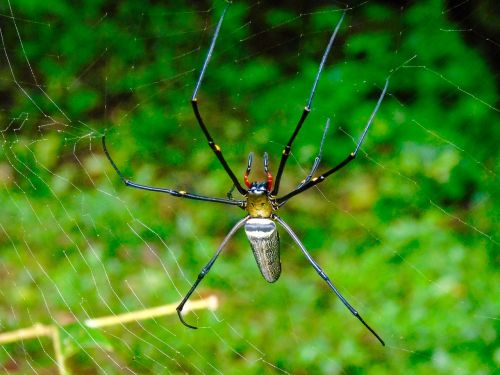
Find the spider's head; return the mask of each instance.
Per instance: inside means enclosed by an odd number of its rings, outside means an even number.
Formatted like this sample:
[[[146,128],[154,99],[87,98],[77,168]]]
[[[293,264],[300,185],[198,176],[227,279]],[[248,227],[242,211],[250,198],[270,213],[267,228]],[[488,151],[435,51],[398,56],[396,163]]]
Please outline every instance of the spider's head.
[[[248,193],[252,195],[261,195],[269,193],[271,191],[273,182],[273,177],[269,171],[269,165],[268,154],[264,152],[264,171],[267,176],[267,181],[261,182],[250,182],[248,178],[251,169],[253,158],[253,153],[249,153],[248,162],[246,171],[244,175],[244,180],[245,184],[248,188]]]
[[[266,182],[253,182],[249,184],[248,194],[253,195],[263,195],[267,193],[268,191],[268,183]]]

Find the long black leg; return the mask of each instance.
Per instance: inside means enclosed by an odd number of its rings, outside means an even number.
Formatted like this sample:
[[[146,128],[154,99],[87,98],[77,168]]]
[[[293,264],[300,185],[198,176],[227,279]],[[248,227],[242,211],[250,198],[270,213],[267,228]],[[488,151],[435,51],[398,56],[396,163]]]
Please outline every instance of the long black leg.
[[[182,316],[182,311],[184,306],[199,284],[205,276],[210,270],[214,263],[229,240],[235,234],[237,230],[241,228],[249,218],[249,216],[247,216],[240,220],[230,231],[226,236],[222,242],[214,256],[210,260],[203,268],[199,274],[196,280],[186,295],[176,309],[180,320],[186,326],[193,329],[197,329],[197,327],[186,323]]]
[[[234,205],[244,208],[246,203],[244,201],[228,199],[203,196],[182,191],[178,191],[166,188],[153,187],[136,183],[131,181],[124,177],[124,176],[115,163],[111,157],[107,149],[105,141],[105,135],[102,138],[102,143],[105,154],[113,167],[125,185],[131,187],[138,189],[156,192],[166,193],[172,195],[172,196],[188,198],[196,200]]]
[[[326,122],[325,127],[321,141],[318,154],[314,161],[313,165],[310,172],[305,179],[301,182],[297,188],[299,188],[305,184],[309,182],[319,166],[322,156],[323,147],[326,137],[330,124],[330,118],[328,118]]]
[[[308,182],[299,186],[299,187],[287,194],[275,200],[281,206],[287,201],[294,196],[324,181],[327,177],[341,169],[353,160],[354,160],[369,129],[374,118],[374,117],[378,110],[386,93],[388,86],[389,82],[389,78],[386,79],[385,85],[381,93],[377,103],[372,113],[356,146],[354,151],[349,154],[344,160],[337,165],[321,175],[317,177],[313,178]]]
[[[310,111],[313,98],[319,79],[327,58],[329,54],[335,38],[343,20],[346,12],[344,11],[332,34],[325,50],[314,82],[311,91],[309,98],[296,127],[292,135],[283,151],[278,170],[271,195],[275,196],[278,194],[280,182],[287,160],[291,151],[292,145]]]
[[[215,154],[236,188],[242,195],[246,195],[247,191],[243,188],[228,164],[224,157],[220,146],[215,143],[204,122],[199,111],[198,104],[197,95],[210,59],[225,15],[230,3],[227,4],[218,22],[206,57],[193,93],[191,101],[192,107],[198,123],[204,134],[208,142],[208,144]]]
[[[296,243],[299,247],[310,263],[320,276],[328,285],[333,291],[341,301],[358,320],[378,339],[381,344],[385,346],[385,343],[382,339],[364,320],[360,315],[356,309],[345,299],[339,291],[333,284],[329,278],[308,252],[298,237],[288,225],[279,217],[274,214],[274,219],[277,220],[288,233]]]

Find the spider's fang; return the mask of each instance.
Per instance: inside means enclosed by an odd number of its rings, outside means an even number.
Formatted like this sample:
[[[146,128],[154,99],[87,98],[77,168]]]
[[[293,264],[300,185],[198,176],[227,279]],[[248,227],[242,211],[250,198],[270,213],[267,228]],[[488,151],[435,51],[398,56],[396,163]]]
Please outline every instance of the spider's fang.
[[[267,174],[267,190],[270,191],[271,191],[273,182],[273,177],[271,173],[269,171]]]
[[[270,191],[271,191],[272,186],[273,182],[273,177],[271,173],[269,171],[269,158],[267,152],[265,152],[264,155],[264,171],[267,175],[267,190]]]
[[[251,183],[249,182],[248,177],[250,173],[252,165],[253,159],[253,154],[254,153],[250,152],[248,157],[248,161],[246,170],[244,175],[244,179],[245,185],[249,188],[251,187]]]
[[[249,181],[248,177],[248,173],[245,173],[244,178],[245,185],[249,188],[251,187],[251,183]]]

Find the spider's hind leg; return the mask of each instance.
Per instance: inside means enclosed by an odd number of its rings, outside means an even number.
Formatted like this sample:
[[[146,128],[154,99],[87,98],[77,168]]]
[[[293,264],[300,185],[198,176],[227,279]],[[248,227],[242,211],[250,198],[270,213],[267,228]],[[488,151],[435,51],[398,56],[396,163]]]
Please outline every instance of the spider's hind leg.
[[[351,313],[354,316],[370,331],[383,346],[385,346],[385,342],[383,340],[364,320],[358,312],[346,299],[335,286],[330,279],[321,268],[318,264],[311,256],[307,250],[298,237],[290,227],[289,225],[284,222],[281,218],[274,214],[274,219],[284,228],[301,250],[312,266],[316,271],[321,278],[327,283],[330,288],[347,308]]]
[[[185,326],[193,329],[197,329],[197,327],[189,324],[183,319],[182,315],[182,311],[185,305],[200,283],[203,279],[208,273],[223,249],[231,238],[236,232],[236,231],[242,227],[249,218],[249,216],[246,216],[237,223],[230,231],[226,236],[222,242],[218,249],[214,255],[210,260],[203,268],[199,274],[196,280],[188,292],[177,307],[176,309],[178,316],[180,320]]]

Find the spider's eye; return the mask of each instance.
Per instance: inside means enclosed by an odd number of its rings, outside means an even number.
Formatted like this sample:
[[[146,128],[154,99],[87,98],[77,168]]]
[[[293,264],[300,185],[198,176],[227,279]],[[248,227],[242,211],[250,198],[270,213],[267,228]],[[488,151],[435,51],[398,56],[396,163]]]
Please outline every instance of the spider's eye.
[[[252,193],[257,194],[262,194],[266,192],[267,192],[267,182],[253,182],[251,185],[250,190]]]

